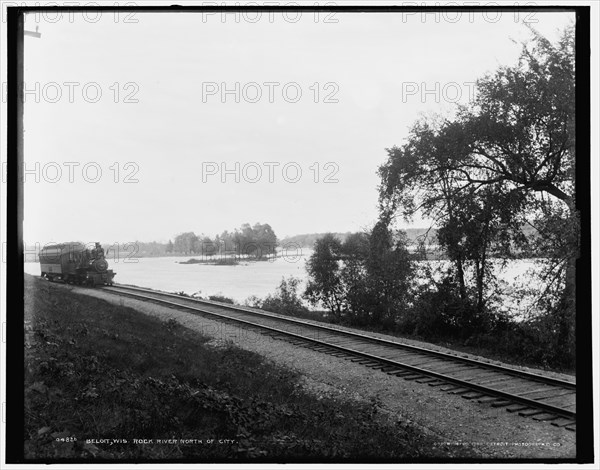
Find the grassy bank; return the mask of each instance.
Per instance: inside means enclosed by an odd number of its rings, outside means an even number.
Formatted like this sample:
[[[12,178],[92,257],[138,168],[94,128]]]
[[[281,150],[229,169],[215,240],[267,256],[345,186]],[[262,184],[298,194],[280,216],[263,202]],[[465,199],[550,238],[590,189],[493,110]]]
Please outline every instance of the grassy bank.
[[[63,287],[26,276],[25,347],[25,453],[30,459],[158,459],[177,460],[190,459],[207,462],[236,461],[348,461],[375,460],[402,461],[449,455],[415,428],[405,423],[391,423],[379,414],[376,405],[314,397],[299,387],[299,378],[295,373],[267,362],[261,356],[230,346],[216,348],[207,344],[210,339],[183,327],[174,321],[163,322],[126,307],[111,304],[99,299],[73,293]],[[134,443],[134,439],[148,440],[146,444]],[[157,439],[172,440],[158,444]]]

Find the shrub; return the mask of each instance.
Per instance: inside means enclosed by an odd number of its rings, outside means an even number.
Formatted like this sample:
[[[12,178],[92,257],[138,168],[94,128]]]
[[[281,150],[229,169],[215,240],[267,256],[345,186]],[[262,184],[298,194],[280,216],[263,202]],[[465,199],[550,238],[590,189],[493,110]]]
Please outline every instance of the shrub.
[[[309,312],[309,309],[303,304],[302,300],[298,294],[298,290],[301,280],[290,275],[289,279],[282,278],[281,282],[273,295],[269,294],[264,300],[260,301],[260,308],[277,313],[294,316],[298,316]]]
[[[216,294],[214,295],[209,295],[208,298],[209,300],[224,303],[231,304],[235,304],[235,301],[232,299],[224,296],[220,294]]]

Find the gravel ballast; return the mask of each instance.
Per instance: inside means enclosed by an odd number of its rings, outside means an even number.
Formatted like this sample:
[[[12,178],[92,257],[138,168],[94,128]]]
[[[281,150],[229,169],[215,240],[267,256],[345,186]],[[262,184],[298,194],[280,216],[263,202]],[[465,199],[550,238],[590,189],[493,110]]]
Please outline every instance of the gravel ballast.
[[[105,291],[62,285],[65,289],[103,299],[114,304],[126,306],[163,320],[174,319],[186,327],[213,338],[209,344],[219,347],[230,342],[241,348],[258,353],[276,363],[296,370],[302,374],[304,387],[318,396],[350,399],[376,403],[380,411],[394,421],[410,422],[438,440],[438,445],[448,450],[450,455],[461,448],[468,448],[477,455],[486,459],[537,459],[576,458],[575,433],[571,431],[510,413],[503,408],[496,408],[442,392],[425,384],[404,380],[351,362],[268,337],[242,327],[223,323],[198,315],[152,303],[121,296]],[[448,350],[420,342],[402,341],[437,350]],[[398,338],[377,334],[373,335],[398,341]],[[574,378],[560,374],[552,374],[557,377]]]

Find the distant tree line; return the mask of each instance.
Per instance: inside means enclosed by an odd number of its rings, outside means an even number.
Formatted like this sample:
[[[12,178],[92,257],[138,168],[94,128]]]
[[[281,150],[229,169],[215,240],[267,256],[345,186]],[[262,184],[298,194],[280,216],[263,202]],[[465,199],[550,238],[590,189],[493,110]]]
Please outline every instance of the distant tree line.
[[[318,240],[322,238],[326,235],[332,235],[342,242],[354,234],[351,232],[330,232],[328,233],[316,233],[302,234],[286,237],[281,240],[281,246],[296,246],[306,248],[312,248]],[[404,229],[407,238],[412,244],[417,244],[425,242],[427,244],[432,244],[436,243],[436,229],[414,228]]]
[[[198,235],[193,232],[186,232],[177,235],[166,243],[153,241],[152,242],[136,241],[120,243],[101,243],[105,248],[107,257],[115,259],[170,256],[171,255],[199,255],[203,256],[232,255],[261,259],[274,255],[279,242],[275,233],[269,224],[256,223],[252,226],[246,223],[231,232],[225,231],[212,237],[202,234]],[[37,252],[43,245],[27,245],[25,249],[26,261],[38,261]]]
[[[240,228],[230,232],[226,230],[212,238],[205,235],[197,235],[193,232],[187,232],[179,234],[171,241],[166,244],[165,254],[181,254],[206,256],[227,255],[234,255],[258,259],[262,259],[275,255],[278,244],[277,236],[269,224],[256,223],[252,226],[246,222]]]
[[[281,246],[295,246],[303,248],[312,248],[318,239],[322,238],[326,233],[309,233],[305,234],[300,234],[286,237],[281,240]],[[342,241],[348,236],[351,235],[351,232],[337,232],[332,234]]]

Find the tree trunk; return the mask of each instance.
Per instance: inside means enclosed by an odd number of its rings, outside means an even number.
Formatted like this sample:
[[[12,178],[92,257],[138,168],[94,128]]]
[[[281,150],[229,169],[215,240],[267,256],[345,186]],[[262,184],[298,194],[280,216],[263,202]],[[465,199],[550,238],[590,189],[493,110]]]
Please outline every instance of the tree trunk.
[[[575,245],[565,267],[565,284],[558,307],[557,316],[558,329],[557,348],[557,354],[565,361],[571,365],[575,357],[575,339],[576,301],[576,265],[579,254],[579,229],[578,214],[572,198],[567,198],[563,201],[568,205],[570,212],[570,218],[574,220],[575,233],[571,233],[571,238],[570,243]],[[571,226],[567,230],[574,230]]]
[[[481,260],[477,264],[477,311],[479,314],[483,313],[484,305],[484,284],[485,274],[486,258],[486,254],[488,247],[488,242],[486,237],[484,244],[481,256]],[[486,233],[487,236],[487,230]]]
[[[484,287],[483,283],[484,279],[485,259],[482,259],[480,264],[479,262],[476,263],[477,279],[477,312],[482,314],[483,310],[483,295]]]
[[[464,269],[462,261],[462,257],[459,255],[456,260],[457,274],[458,279],[459,283],[459,289],[461,300],[465,301],[467,296],[466,293],[465,278],[464,273]]]
[[[466,292],[464,270],[462,257],[458,240],[452,239],[449,244],[449,253],[452,258],[452,249],[456,250],[455,265],[456,263],[457,274],[459,285],[459,291],[462,302],[466,301]],[[455,221],[452,198],[447,181],[445,179],[444,184],[444,188],[446,199],[446,203],[450,226],[454,226],[456,225]]]
[[[557,344],[557,354],[569,363],[575,356],[575,339],[576,285],[576,257],[572,256],[567,262],[565,273],[565,287],[563,291],[561,300],[557,310],[558,333]]]

